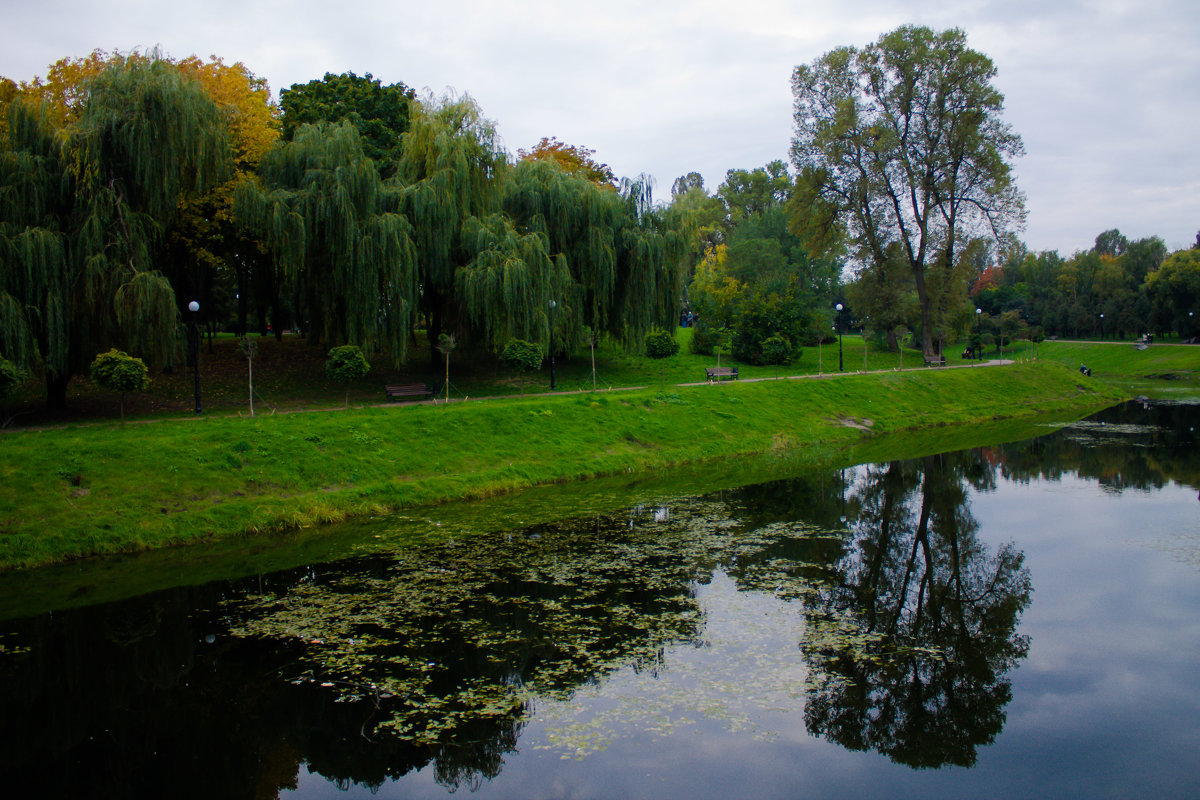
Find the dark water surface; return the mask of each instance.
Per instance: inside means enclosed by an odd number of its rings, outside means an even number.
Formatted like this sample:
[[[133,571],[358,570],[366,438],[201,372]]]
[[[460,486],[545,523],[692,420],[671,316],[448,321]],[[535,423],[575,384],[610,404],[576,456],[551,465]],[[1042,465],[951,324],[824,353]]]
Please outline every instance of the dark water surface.
[[[1200,797],[1200,451],[1198,406],[1128,404],[1035,440],[805,475],[701,496],[660,498],[622,511],[489,533],[458,532],[398,551],[0,622],[1,787],[10,797],[441,798],[454,791],[484,798]]]

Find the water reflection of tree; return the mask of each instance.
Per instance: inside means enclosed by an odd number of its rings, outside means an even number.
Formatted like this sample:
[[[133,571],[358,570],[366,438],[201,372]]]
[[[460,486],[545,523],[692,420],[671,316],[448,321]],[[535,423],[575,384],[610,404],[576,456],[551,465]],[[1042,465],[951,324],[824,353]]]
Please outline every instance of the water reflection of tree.
[[[321,761],[333,775],[351,775],[372,786],[428,762],[428,753],[400,742],[367,742],[359,734],[372,715],[365,704],[341,704],[321,688],[280,681],[275,667],[292,657],[286,643],[208,637],[220,627],[211,613],[200,609],[219,607],[229,588],[183,588],[117,604],[72,610],[9,625],[9,643],[24,642],[29,649],[0,658],[0,750],[0,782],[12,796],[114,798],[168,796],[172,797],[273,798],[281,788],[293,786],[300,761]]]
[[[1003,727],[1011,689],[1006,675],[1027,652],[1028,641],[1016,633],[1018,618],[1030,600],[1030,580],[1020,552],[1008,545],[992,553],[976,538],[978,525],[967,507],[967,484],[983,485],[991,480],[990,472],[970,453],[869,467],[853,492],[857,513],[850,523],[850,545],[837,569],[840,579],[821,588],[807,610],[809,634],[802,647],[815,675],[805,714],[808,729],[854,750],[875,749],[898,762],[917,767],[974,764],[977,746],[991,742]]]
[[[118,797],[161,791],[179,796],[266,797],[293,783],[302,764],[337,784],[375,787],[417,769],[430,768],[447,788],[474,786],[498,773],[522,730],[529,697],[564,698],[622,668],[656,671],[667,646],[696,640],[703,625],[693,591],[719,567],[746,589],[806,603],[809,631],[803,647],[815,671],[808,712],[811,729],[852,747],[876,747],[906,764],[962,763],[998,730],[1008,698],[1004,675],[1025,650],[1014,628],[1029,591],[1019,552],[983,550],[966,507],[964,481],[983,488],[993,477],[985,461],[959,457],[813,475],[674,504],[671,518],[652,509],[422,546],[388,557],[306,568],[242,583],[177,590],[152,598],[31,621],[29,655],[1,660],[0,711],[9,723],[5,751],[20,756],[0,776],[6,786],[65,795]],[[74,665],[69,677],[56,664]]]
[[[105,797],[152,796],[270,797],[293,783],[301,763],[341,786],[380,787],[385,781],[429,765],[446,788],[471,787],[497,774],[524,726],[524,705],[531,694],[565,697],[622,666],[653,670],[668,642],[693,639],[700,623],[692,591],[697,560],[685,554],[692,544],[663,526],[612,516],[573,525],[550,526],[420,548],[397,557],[307,568],[233,585],[174,590],[161,595],[12,623],[0,649],[0,709],[6,722],[0,744],[8,755],[0,772],[4,785],[20,794]]]
[[[1081,422],[1031,442],[1002,445],[990,450],[1007,479],[1022,481],[1038,479],[1058,480],[1064,473],[1098,481],[1107,491],[1118,493],[1130,489],[1148,491],[1162,488],[1172,481],[1200,489],[1200,438],[1196,433],[1196,407],[1192,405],[1136,402],[1132,401],[1105,410]]]

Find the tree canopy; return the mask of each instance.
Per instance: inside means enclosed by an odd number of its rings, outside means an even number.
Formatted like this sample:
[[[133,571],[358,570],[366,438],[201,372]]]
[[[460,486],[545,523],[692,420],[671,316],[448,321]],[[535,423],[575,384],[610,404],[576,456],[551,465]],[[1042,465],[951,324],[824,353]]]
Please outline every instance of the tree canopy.
[[[615,188],[617,181],[616,177],[609,166],[594,160],[595,151],[584,147],[571,145],[558,141],[556,137],[543,138],[530,150],[518,149],[518,158],[523,161],[532,160],[552,161],[567,173],[579,175],[598,185]]]
[[[797,66],[792,77],[796,134],[792,144],[792,159],[799,173],[793,204],[795,225],[802,238],[818,251],[830,250],[845,236],[862,264],[879,266],[898,257],[911,271],[921,313],[923,351],[932,356],[938,302],[930,286],[931,271],[938,271],[942,285],[949,285],[968,240],[985,235],[999,238],[1023,222],[1023,199],[1011,179],[1011,161],[1023,153],[1021,140],[1002,119],[1003,98],[993,85],[996,70],[989,58],[967,47],[965,34],[958,30],[940,31],[905,25],[862,49],[844,47],[832,50],[809,65]]]
[[[349,123],[305,125],[264,158],[260,171],[261,184],[246,182],[239,187],[237,211],[240,221],[263,240],[286,276],[297,284],[315,343],[369,345],[387,354],[395,364],[402,363],[417,301],[416,257],[411,226],[400,210],[402,193],[383,184],[371,160],[365,156],[357,129]]]
[[[68,381],[101,352],[119,347],[158,370],[180,357],[180,308],[199,299],[208,331],[299,327],[321,348],[354,344],[398,370],[422,331],[433,362],[442,337],[453,337],[466,359],[497,358],[514,339],[559,356],[605,335],[631,349],[641,349],[649,332],[674,326],[681,305],[700,314],[691,345],[707,353],[718,340],[752,363],[794,357],[802,343],[827,335],[834,301],[849,303],[843,320],[884,332],[918,329],[927,354],[947,337],[987,320],[1001,336],[1026,323],[1060,333],[1174,330],[1194,335],[1193,258],[1169,252],[1157,236],[1131,242],[1115,228],[1097,235],[1094,248],[1068,257],[1028,253],[1013,236],[1025,214],[1010,172],[1022,141],[1004,122],[993,62],[967,46],[964,33],[905,26],[862,48],[841,47],[793,71],[795,135],[789,156],[752,169],[731,169],[712,194],[697,171],[674,180],[669,204],[654,204],[652,176],[618,177],[590,149],[548,137],[514,156],[505,150],[494,124],[468,95],[421,96],[406,86],[348,72],[293,85],[273,105],[268,85],[240,63],[99,50],[55,63],[44,78],[0,83],[0,358],[45,381],[51,405],[63,404]],[[848,292],[841,284],[845,259],[856,260],[858,278]]]
[[[812,258],[799,238],[790,229],[787,209],[792,183],[785,163],[777,160],[753,170],[731,169],[713,199],[721,211],[719,242],[709,243],[688,290],[689,303],[699,317],[692,340],[693,352],[708,353],[728,333],[734,358],[751,363],[779,363],[795,357],[802,343],[814,341],[840,281],[841,263],[833,256]],[[673,208],[701,209],[700,196],[704,191],[685,177],[676,183]]]
[[[68,114],[57,112],[49,102],[34,105],[18,96],[10,108],[8,146],[0,156],[0,326],[0,345],[23,366],[40,367],[46,376],[50,405],[62,405],[68,379],[89,364],[94,353],[119,345],[157,366],[167,362],[174,352],[178,310],[172,285],[154,263],[153,254],[166,229],[177,219],[181,200],[203,194],[229,175],[230,153],[224,115],[198,81],[156,56],[115,60],[82,83]]]
[[[402,136],[409,130],[416,108],[415,91],[399,82],[387,86],[368,73],[361,77],[352,72],[337,75],[326,73],[322,79],[294,85],[280,91],[280,105],[282,112],[282,135],[285,140],[291,141],[302,126],[319,122],[338,123],[346,120],[359,132],[364,152],[385,175],[391,175],[400,156]]]

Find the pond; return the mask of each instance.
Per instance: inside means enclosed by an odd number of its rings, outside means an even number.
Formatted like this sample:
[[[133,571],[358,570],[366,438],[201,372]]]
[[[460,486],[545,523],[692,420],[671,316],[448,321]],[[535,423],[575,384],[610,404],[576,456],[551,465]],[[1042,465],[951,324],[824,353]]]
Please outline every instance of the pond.
[[[804,472],[779,480],[689,496],[647,496],[634,506],[502,528],[429,520],[398,549],[0,621],[1,782],[10,797],[439,798],[458,791],[483,798],[1200,797],[1200,501],[1200,406],[1129,403],[1037,438],[904,460]],[[414,520],[375,522],[384,541]]]

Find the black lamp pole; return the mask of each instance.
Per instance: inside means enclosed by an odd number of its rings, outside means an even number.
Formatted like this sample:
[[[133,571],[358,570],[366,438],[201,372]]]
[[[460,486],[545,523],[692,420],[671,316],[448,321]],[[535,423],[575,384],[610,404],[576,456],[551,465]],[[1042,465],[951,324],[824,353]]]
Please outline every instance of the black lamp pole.
[[[549,337],[551,376],[550,377],[550,387],[552,391],[556,388],[556,368],[554,338],[554,313],[556,306],[556,302],[552,299],[549,303],[550,315],[550,337]]]
[[[190,345],[194,371],[195,413],[201,414],[201,398],[199,368],[199,344],[197,320],[199,308],[199,303],[193,300],[188,304],[188,308],[191,313],[190,336]]]
[[[982,361],[982,350],[981,327],[981,309],[977,307],[975,311],[977,319],[977,338],[975,352],[976,360]]]
[[[841,313],[843,309],[843,305],[839,303],[835,307],[838,313],[837,320],[839,351],[839,372],[845,371],[844,370],[842,340],[842,326]]]

